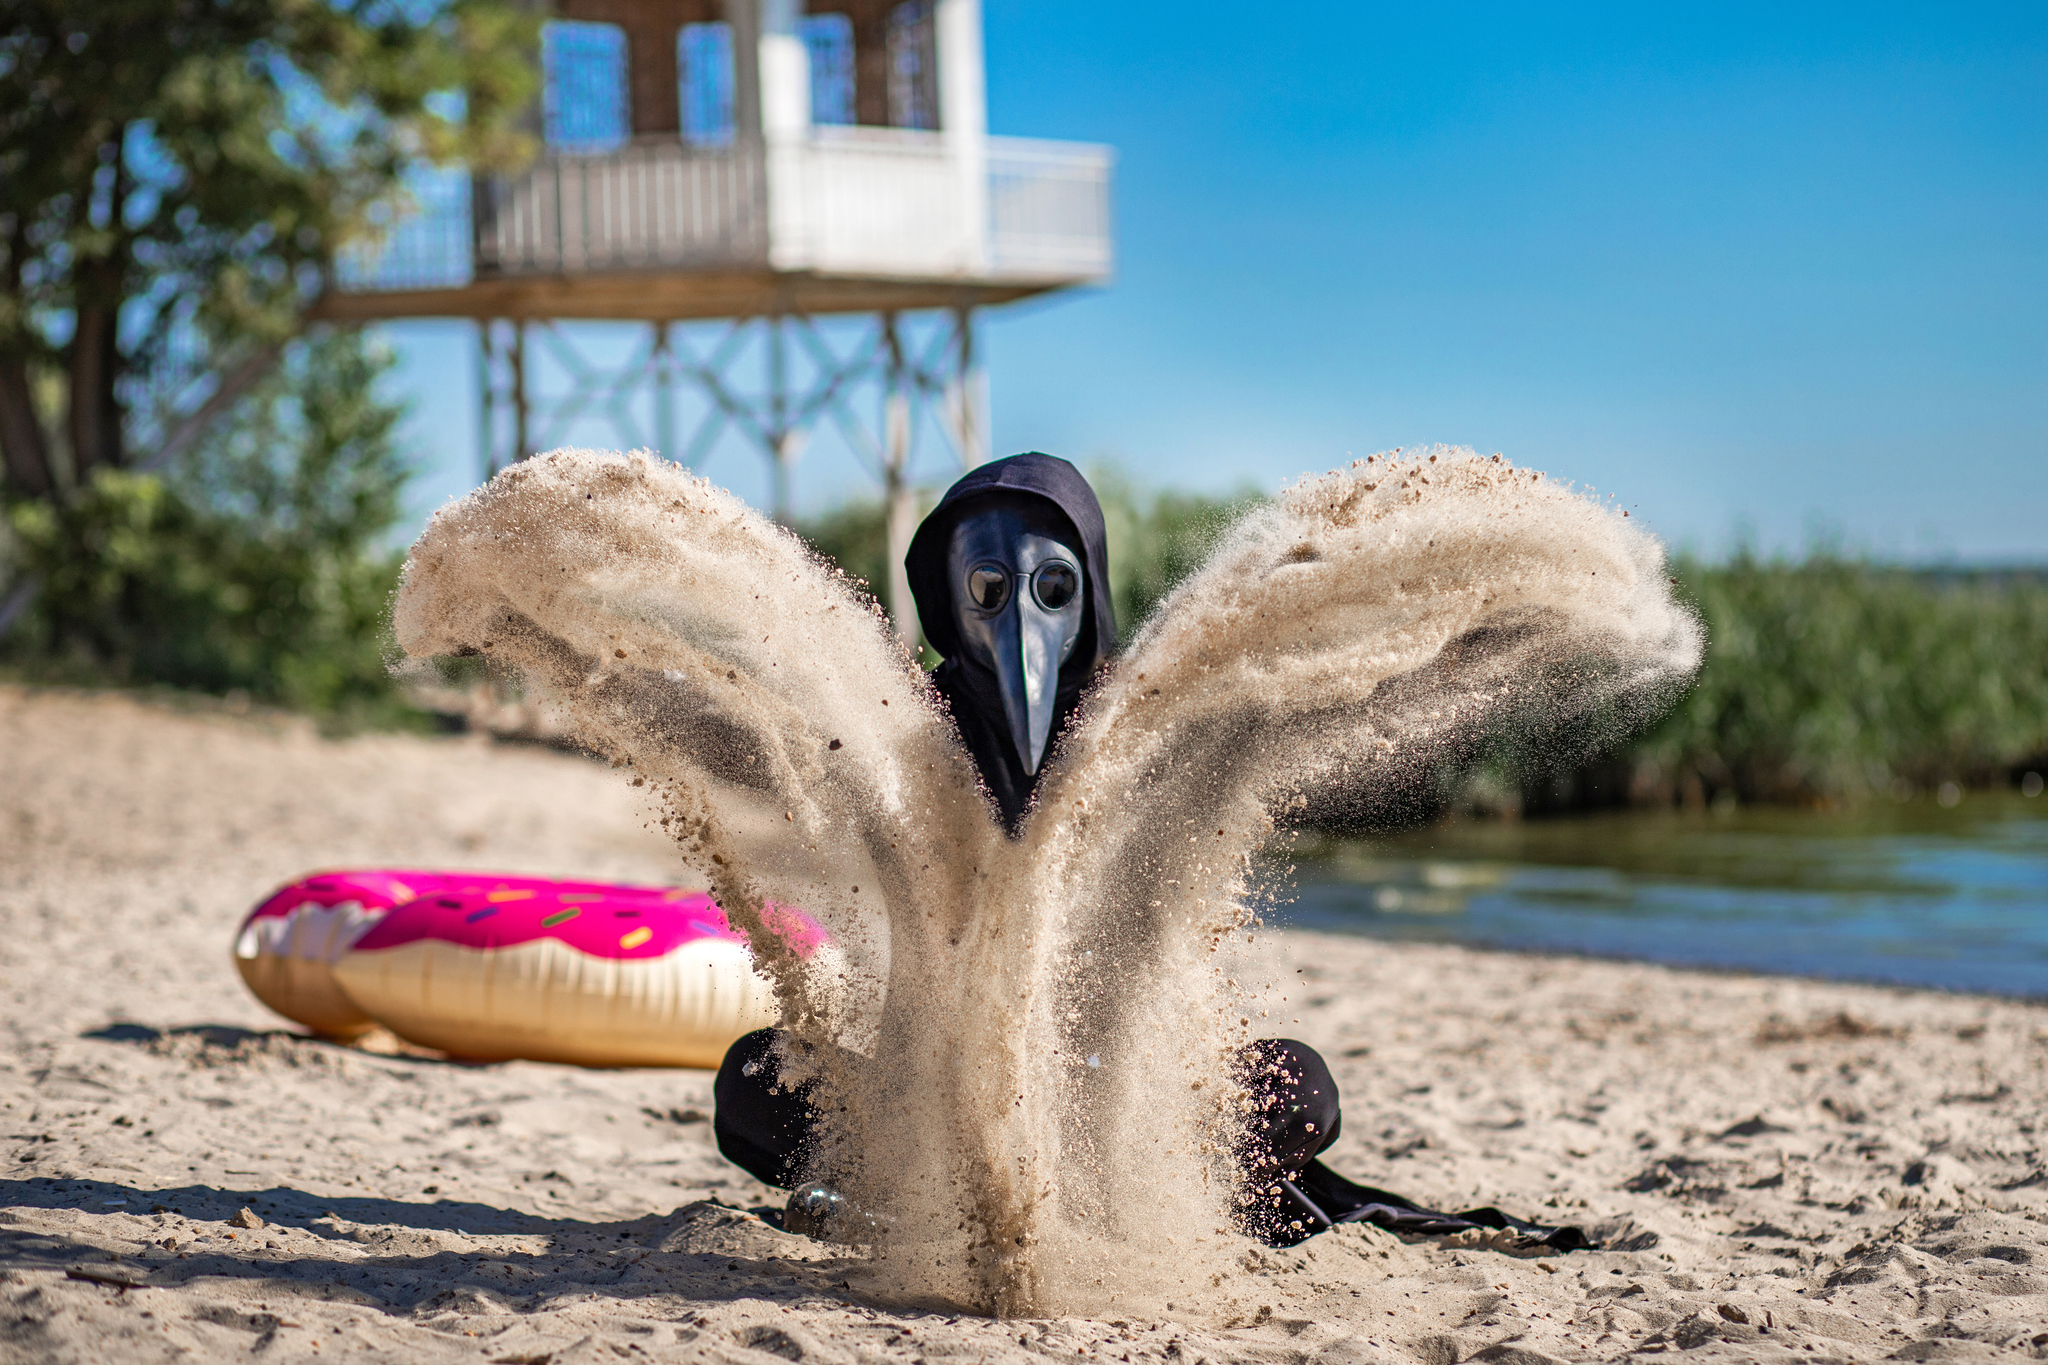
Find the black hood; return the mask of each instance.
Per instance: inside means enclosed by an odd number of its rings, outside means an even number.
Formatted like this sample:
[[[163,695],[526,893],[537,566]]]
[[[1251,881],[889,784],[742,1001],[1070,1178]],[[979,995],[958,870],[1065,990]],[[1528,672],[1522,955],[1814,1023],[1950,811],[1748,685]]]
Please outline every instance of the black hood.
[[[1105,527],[1099,503],[1084,476],[1068,461],[1033,451],[975,467],[952,486],[914,535],[904,562],[925,638],[945,660],[932,679],[949,701],[962,736],[1002,811],[1006,826],[1014,833],[1037,778],[1024,772],[1010,742],[996,677],[965,659],[955,630],[952,595],[956,588],[946,577],[947,546],[954,524],[979,501],[995,497],[1028,496],[1052,505],[1073,529],[1089,602],[1080,639],[1060,671],[1053,734],[1055,739],[1064,728],[1084,688],[1116,648],[1117,637],[1109,582]]]

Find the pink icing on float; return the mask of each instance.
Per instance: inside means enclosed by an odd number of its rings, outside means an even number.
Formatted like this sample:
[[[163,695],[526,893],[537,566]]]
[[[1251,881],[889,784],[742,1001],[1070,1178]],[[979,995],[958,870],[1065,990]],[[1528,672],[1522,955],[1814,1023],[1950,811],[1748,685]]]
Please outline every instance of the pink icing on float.
[[[718,939],[745,946],[747,937],[730,925],[721,909],[705,893],[643,888],[595,888],[564,884],[509,884],[484,893],[447,891],[422,895],[404,907],[404,914],[386,915],[352,945],[359,951],[377,951],[429,939],[477,950],[499,950],[546,937],[592,957],[633,960],[659,958],[692,939]],[[800,958],[809,959],[827,941],[823,930],[800,911],[770,906],[766,917],[772,929]]]
[[[452,875],[438,872],[389,869],[360,870],[352,869],[313,874],[283,886],[257,905],[243,922],[245,927],[260,919],[289,918],[305,907],[330,908],[354,902],[386,909],[443,888]]]
[[[432,895],[484,896],[498,903],[554,894],[612,900],[670,900],[703,894],[665,887],[521,877],[476,872],[380,869],[351,869],[314,874],[284,886],[256,906],[242,924],[245,929],[270,919],[291,919],[311,909],[336,909],[355,904],[374,918],[393,907]]]

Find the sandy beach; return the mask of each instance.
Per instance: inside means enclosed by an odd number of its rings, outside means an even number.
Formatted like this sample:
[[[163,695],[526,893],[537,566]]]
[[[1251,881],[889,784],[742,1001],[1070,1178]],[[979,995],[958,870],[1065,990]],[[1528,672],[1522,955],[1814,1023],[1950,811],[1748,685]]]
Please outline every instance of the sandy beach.
[[[227,955],[238,918],[271,887],[319,867],[394,864],[661,881],[679,867],[619,776],[577,757],[466,737],[320,739],[306,722],[89,695],[0,689],[0,1361],[341,1360],[412,1362],[1099,1360],[1322,1362],[1597,1361],[1676,1353],[1698,1360],[1980,1360],[2048,1357],[2048,1166],[2039,1132],[2048,1101],[2048,1006],[1981,998],[1283,933],[1257,935],[1271,1029],[1321,1048],[1344,1088],[1346,1121],[1332,1166],[1441,1208],[1483,1205],[1589,1228],[1607,1249],[1562,1255],[1345,1228],[1285,1252],[1244,1245],[1240,1279],[1190,1288],[1185,1320],[996,1320],[858,1296],[847,1251],[782,1232],[758,1214],[782,1199],[719,1158],[710,1136],[710,1073],[454,1063],[377,1036],[353,1048],[304,1037],[249,996]]]

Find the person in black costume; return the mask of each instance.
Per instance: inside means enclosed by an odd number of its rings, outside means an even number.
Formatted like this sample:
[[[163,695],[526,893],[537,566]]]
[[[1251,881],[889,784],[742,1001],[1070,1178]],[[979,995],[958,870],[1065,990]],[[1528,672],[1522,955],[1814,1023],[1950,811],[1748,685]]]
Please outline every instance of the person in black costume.
[[[913,537],[905,563],[924,635],[944,660],[931,676],[1012,837],[1016,835],[1050,750],[1116,643],[1102,511],[1086,479],[1067,461],[1031,452],[978,467],[953,485]],[[1248,1180],[1238,1211],[1244,1231],[1272,1245],[1290,1245],[1342,1221],[1365,1221],[1404,1232],[1454,1232],[1473,1227],[1511,1228],[1565,1251],[1586,1243],[1577,1229],[1538,1226],[1487,1208],[1454,1215],[1426,1210],[1397,1195],[1353,1184],[1315,1158],[1341,1135],[1341,1109],[1335,1081],[1319,1053],[1295,1039],[1262,1039],[1240,1052],[1236,1076],[1255,1096],[1239,1155]],[[805,1088],[777,1084],[776,1030],[763,1029],[739,1039],[729,1051],[716,1078],[714,1134],[724,1155],[770,1186],[793,1188],[806,1178],[804,1163],[820,1118]]]

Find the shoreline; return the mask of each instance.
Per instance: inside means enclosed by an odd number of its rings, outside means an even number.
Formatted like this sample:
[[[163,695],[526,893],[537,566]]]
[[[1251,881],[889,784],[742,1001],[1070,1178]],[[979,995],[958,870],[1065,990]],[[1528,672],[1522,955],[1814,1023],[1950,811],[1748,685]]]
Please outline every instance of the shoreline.
[[[476,1066],[303,1039],[246,994],[227,956],[234,924],[270,886],[318,866],[415,862],[644,880],[672,878],[675,865],[622,781],[599,765],[528,747],[390,735],[323,741],[308,726],[168,710],[126,698],[0,690],[0,988],[7,1044],[0,1052],[0,1359],[345,1359],[411,1361],[1082,1359],[1329,1362],[1617,1360],[1679,1353],[1697,1360],[2008,1360],[2048,1353],[2048,1002],[1279,929],[1253,931],[1273,1032],[1302,1035],[1331,1061],[1348,1111],[1330,1165],[1438,1208],[1491,1204],[1544,1221],[1584,1221],[1614,1249],[1535,1256],[1474,1239],[1402,1239],[1351,1226],[1283,1252],[1244,1245],[1241,1281],[1198,1294],[1175,1320],[1104,1317],[1009,1322],[888,1307],[856,1293],[857,1262],[745,1211],[781,1202],[715,1154],[707,1071],[587,1071],[529,1063]]]

